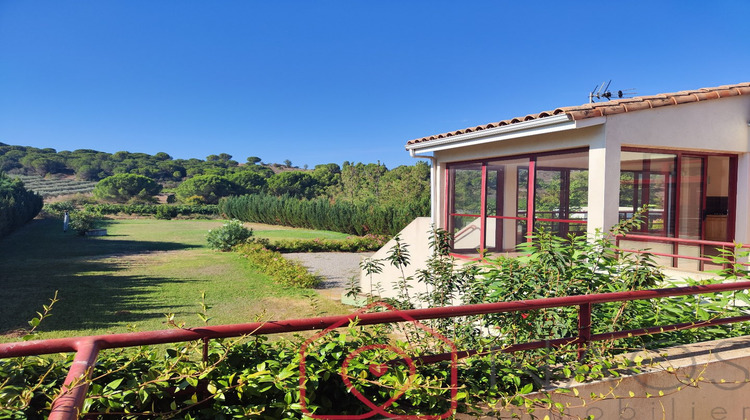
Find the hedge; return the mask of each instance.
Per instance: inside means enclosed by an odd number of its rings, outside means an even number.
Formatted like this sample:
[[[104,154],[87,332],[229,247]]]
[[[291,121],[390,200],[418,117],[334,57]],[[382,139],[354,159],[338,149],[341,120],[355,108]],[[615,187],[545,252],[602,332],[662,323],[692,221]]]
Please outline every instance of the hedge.
[[[157,211],[166,205],[140,204],[86,204],[83,210],[101,215],[124,214],[132,214],[146,216],[153,216],[157,215]],[[193,215],[201,215],[210,216],[219,214],[218,209],[216,205],[167,205],[170,210],[170,214],[186,216]]]
[[[18,180],[12,180],[0,172],[0,237],[4,236],[34,218],[40,211],[43,205],[43,200],[41,196],[32,191],[26,190],[23,183]]]
[[[385,205],[370,203],[332,202],[326,198],[317,198],[309,200],[293,198],[288,196],[277,197],[268,195],[243,195],[245,196],[223,198],[218,205],[219,212],[230,218],[234,218],[243,221],[340,232],[361,236],[369,234],[394,236],[417,217],[429,215],[429,203],[405,203],[401,206]]]

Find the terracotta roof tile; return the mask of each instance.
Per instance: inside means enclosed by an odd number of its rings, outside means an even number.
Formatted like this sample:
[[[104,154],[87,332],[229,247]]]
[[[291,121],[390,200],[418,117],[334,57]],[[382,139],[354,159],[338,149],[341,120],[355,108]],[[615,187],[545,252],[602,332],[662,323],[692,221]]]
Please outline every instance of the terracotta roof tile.
[[[472,132],[514,124],[527,121],[565,114],[572,120],[579,120],[661,107],[742,95],[750,95],[750,82],[731,85],[726,85],[717,87],[683,91],[678,92],[614,100],[605,102],[558,108],[551,111],[544,111],[537,114],[531,114],[524,117],[518,117],[446,133],[438,134],[409,141],[406,145],[412,145],[438,139],[442,139]]]

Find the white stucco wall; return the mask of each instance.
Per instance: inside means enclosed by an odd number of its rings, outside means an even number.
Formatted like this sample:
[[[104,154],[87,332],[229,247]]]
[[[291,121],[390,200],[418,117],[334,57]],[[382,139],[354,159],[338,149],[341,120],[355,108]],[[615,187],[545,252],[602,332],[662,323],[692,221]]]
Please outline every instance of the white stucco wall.
[[[750,118],[750,97],[739,96],[734,97],[677,105],[608,116],[605,126],[607,138],[618,139],[622,145],[650,147],[661,147],[688,150],[739,153],[750,152],[748,141],[748,122]]]

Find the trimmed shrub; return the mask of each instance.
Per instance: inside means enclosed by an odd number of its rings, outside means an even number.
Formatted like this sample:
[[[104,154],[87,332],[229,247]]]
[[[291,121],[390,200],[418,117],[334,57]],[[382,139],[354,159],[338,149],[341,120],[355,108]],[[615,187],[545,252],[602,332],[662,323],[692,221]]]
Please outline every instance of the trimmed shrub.
[[[380,235],[367,235],[362,237],[356,236],[351,236],[344,239],[309,239],[281,240],[273,242],[267,242],[263,245],[271,250],[283,253],[304,252],[360,252],[375,251],[381,248],[388,241],[388,237]]]
[[[375,202],[356,204],[349,202],[332,202],[324,197],[310,200],[299,199],[287,196],[277,197],[266,195],[244,195],[246,196],[224,198],[219,203],[219,212],[229,217],[244,221],[340,232],[361,236],[371,234],[393,236],[417,217],[429,215],[429,203],[405,203],[399,206],[379,204]]]
[[[209,248],[225,252],[232,249],[232,247],[245,242],[253,235],[252,229],[249,229],[243,226],[239,220],[233,220],[224,224],[221,228],[209,230],[207,237]]]
[[[88,204],[84,206],[84,210],[100,215],[106,215],[125,214],[145,216],[156,215],[159,208],[165,205],[139,204]],[[182,216],[213,216],[218,215],[218,210],[216,205],[169,205],[169,213],[174,215],[171,217]]]
[[[249,262],[261,272],[270,276],[277,282],[285,285],[308,288],[317,286],[321,280],[318,277],[308,272],[306,268],[299,263],[285,259],[280,253],[266,249],[262,244],[256,243],[249,243],[238,246],[235,250],[240,253],[243,257],[247,258]]]

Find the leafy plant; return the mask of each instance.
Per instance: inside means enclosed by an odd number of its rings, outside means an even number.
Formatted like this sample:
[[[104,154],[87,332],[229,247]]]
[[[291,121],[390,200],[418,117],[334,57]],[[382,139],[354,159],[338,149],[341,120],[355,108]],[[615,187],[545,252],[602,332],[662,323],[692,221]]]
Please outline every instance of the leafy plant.
[[[94,196],[101,199],[122,203],[131,200],[143,202],[150,202],[154,200],[153,196],[157,194],[161,191],[162,187],[152,179],[142,175],[126,173],[116,174],[99,181],[93,191]]]
[[[285,259],[280,253],[266,249],[264,246],[258,243],[249,243],[239,246],[234,249],[238,252],[263,273],[268,275],[274,279],[277,283],[299,287],[313,287],[320,283],[319,277],[309,273],[307,269],[299,263]]]
[[[285,240],[278,240],[273,242],[267,241],[263,243],[266,248],[272,250],[284,253],[307,252],[359,252],[374,251],[380,249],[387,241],[387,237],[380,235],[367,235],[363,236],[350,236],[344,239],[327,239],[325,238]]]
[[[20,180],[11,179],[2,172],[0,172],[0,237],[8,233],[34,218],[39,212],[43,205],[42,197],[34,192],[26,189]]]
[[[235,246],[246,242],[253,234],[252,229],[244,227],[240,221],[236,220],[232,220],[224,224],[220,228],[209,230],[207,237],[208,244],[211,249],[227,252]]]
[[[165,220],[169,220],[177,216],[178,212],[177,209],[172,206],[165,205],[161,205],[156,207],[155,218],[158,219]]]
[[[96,220],[96,216],[94,214],[84,211],[75,211],[70,213],[70,217],[69,228],[75,232],[80,236],[85,236],[88,231],[94,228]]]

